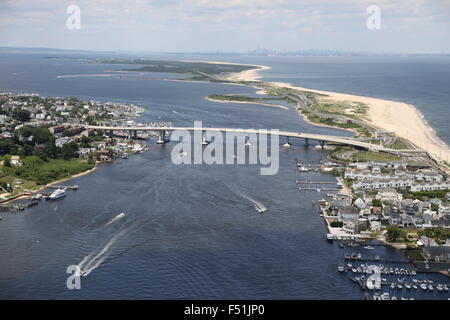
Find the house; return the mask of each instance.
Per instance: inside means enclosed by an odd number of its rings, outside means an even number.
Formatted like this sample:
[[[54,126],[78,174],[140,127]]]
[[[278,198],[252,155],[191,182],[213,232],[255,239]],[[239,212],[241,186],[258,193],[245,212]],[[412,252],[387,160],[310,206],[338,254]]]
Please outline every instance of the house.
[[[20,157],[21,156],[11,156],[11,160],[10,161],[11,165],[16,166],[21,166],[22,164]]]
[[[55,140],[55,146],[60,148],[64,145],[69,143],[73,141],[70,137],[62,137]]]
[[[338,220],[341,221],[354,221],[358,220],[359,216],[359,212],[356,207],[351,206],[341,207],[338,211]]]
[[[381,229],[381,222],[379,221],[370,221],[370,230],[374,232],[380,231]]]
[[[345,221],[342,230],[345,232],[349,234],[353,234],[357,233],[356,226],[357,225],[353,222],[351,221]]]
[[[449,262],[450,260],[450,247],[446,246],[429,246],[423,248],[424,256],[429,260],[434,261],[445,262]]]

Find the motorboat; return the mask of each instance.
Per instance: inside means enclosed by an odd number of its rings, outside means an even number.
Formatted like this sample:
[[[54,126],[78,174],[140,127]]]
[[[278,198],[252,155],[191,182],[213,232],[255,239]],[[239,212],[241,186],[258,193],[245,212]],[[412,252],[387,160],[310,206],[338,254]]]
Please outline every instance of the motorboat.
[[[334,236],[332,234],[328,233],[327,236],[327,240],[329,241],[333,241],[334,240]]]
[[[364,247],[363,248],[363,249],[368,250],[374,250],[375,248],[369,245]]]
[[[341,265],[338,266],[338,271],[340,272],[344,272],[345,271],[345,267]]]
[[[61,189],[58,189],[54,191],[49,197],[50,200],[54,200],[59,199],[63,197],[65,197],[66,193],[65,195],[65,190]]]

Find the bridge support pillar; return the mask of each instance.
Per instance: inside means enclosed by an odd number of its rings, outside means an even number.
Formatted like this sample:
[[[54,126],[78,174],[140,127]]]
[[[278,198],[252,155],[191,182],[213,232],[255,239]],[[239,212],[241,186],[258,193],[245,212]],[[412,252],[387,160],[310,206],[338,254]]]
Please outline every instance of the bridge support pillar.
[[[155,143],[160,144],[165,144],[166,142],[166,132],[164,130],[160,130],[162,131],[159,131],[159,138],[157,142]]]
[[[282,146],[285,147],[290,147],[291,145],[289,142],[289,138],[290,137],[286,136],[286,141],[284,145]]]
[[[309,147],[309,139],[307,138],[305,138],[305,146],[304,144],[305,148],[307,148]]]

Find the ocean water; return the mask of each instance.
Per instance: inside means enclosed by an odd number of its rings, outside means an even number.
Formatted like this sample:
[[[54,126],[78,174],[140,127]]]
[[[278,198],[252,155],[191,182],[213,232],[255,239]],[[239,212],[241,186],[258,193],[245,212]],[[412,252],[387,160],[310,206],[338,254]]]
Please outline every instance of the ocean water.
[[[150,151],[125,160],[99,166],[94,173],[70,181],[80,187],[78,191],[68,191],[67,197],[56,201],[41,202],[38,206],[16,214],[1,213],[0,230],[0,298],[7,299],[363,299],[363,292],[336,269],[349,249],[341,249],[325,240],[326,227],[313,204],[325,194],[299,192],[295,183],[297,179],[333,181],[333,176],[317,173],[299,174],[296,168],[297,161],[316,163],[326,160],[326,152],[303,148],[303,141],[292,141],[294,147],[281,150],[279,174],[272,176],[260,176],[258,166],[234,165],[206,165],[176,166],[171,161],[172,143],[161,146],[149,141]],[[134,77],[87,77],[57,78],[62,75],[107,73],[111,67],[76,59],[44,59],[39,55],[1,55],[0,64],[0,91],[27,92],[53,96],[75,96],[81,99],[135,103],[145,108],[141,121],[170,121],[175,125],[192,125],[193,120],[202,120],[204,126],[264,128],[342,135],[350,135],[345,131],[311,126],[303,121],[293,108],[286,110],[255,105],[214,103],[206,100],[206,96],[213,93],[255,94],[255,89],[219,84],[189,83],[161,80],[175,75],[148,74],[151,79],[145,80]],[[82,290],[67,290],[67,266],[81,264],[88,275],[82,278]],[[366,255],[378,254],[390,259],[403,259],[397,251],[377,246],[373,252],[362,252]],[[281,80],[292,75],[274,63],[266,78]],[[250,57],[213,57],[198,56],[186,58],[250,62]],[[436,293],[426,293],[417,298],[440,299],[448,296]],[[264,205],[268,210],[262,215],[255,209],[254,201]],[[263,58],[255,58],[252,63],[271,65]],[[430,275],[436,282],[445,282],[442,276]],[[398,295],[415,295],[405,292]]]

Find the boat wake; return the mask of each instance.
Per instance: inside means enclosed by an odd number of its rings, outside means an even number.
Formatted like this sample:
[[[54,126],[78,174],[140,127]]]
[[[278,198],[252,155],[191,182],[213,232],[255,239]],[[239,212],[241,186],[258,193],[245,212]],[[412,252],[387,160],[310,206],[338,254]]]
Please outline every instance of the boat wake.
[[[267,211],[267,207],[261,202],[257,200],[247,196],[243,194],[241,194],[242,197],[247,200],[253,204],[255,209],[260,213],[265,213],[263,212]]]
[[[130,226],[129,228],[124,229],[114,235],[106,244],[100,251],[94,251],[85,256],[82,260],[77,266],[79,270],[80,275],[84,277],[90,274],[94,270],[98,268],[109,256],[109,250],[119,238],[126,234],[130,230]]]
[[[117,215],[104,225],[107,226],[108,226],[121,219],[124,217],[125,217],[125,213],[121,213]]]

